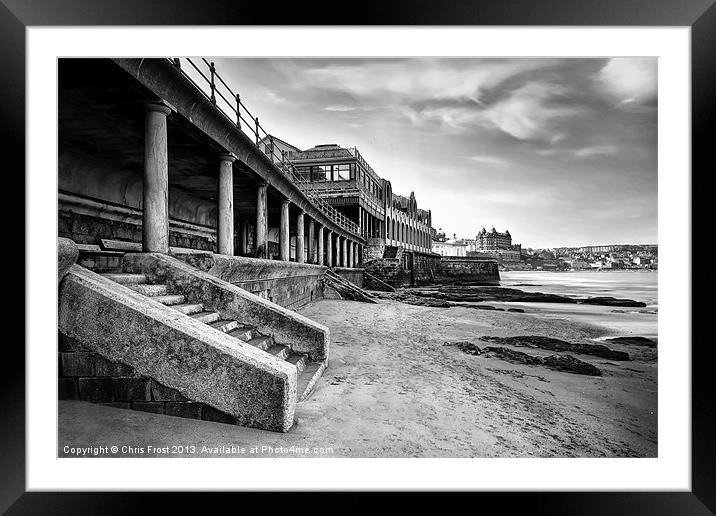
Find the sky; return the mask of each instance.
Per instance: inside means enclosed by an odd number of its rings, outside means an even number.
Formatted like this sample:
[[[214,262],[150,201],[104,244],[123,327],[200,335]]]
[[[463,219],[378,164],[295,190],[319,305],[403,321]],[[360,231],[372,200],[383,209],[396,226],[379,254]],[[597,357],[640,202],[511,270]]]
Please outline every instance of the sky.
[[[509,229],[514,242],[533,248],[628,243],[657,243],[657,58],[341,58],[249,58],[215,58],[217,70],[269,133],[303,150],[322,143],[356,147],[380,176],[391,181],[394,192],[406,196],[414,191],[419,208],[432,210],[433,226],[459,238],[473,238],[481,228]]]

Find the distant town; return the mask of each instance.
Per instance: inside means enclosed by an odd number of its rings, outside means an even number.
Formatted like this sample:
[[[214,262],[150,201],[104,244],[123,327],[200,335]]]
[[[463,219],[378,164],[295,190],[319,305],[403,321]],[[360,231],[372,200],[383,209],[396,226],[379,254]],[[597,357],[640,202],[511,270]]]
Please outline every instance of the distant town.
[[[455,234],[449,239],[441,228],[433,236],[432,251],[442,256],[486,258],[493,258],[497,260],[501,270],[559,270],[563,271],[574,270],[630,269],[658,269],[658,244],[620,244],[572,247],[561,247],[541,249],[523,248],[521,244],[513,244],[509,230],[500,233],[493,227],[489,232],[483,227],[474,238],[457,238]]]

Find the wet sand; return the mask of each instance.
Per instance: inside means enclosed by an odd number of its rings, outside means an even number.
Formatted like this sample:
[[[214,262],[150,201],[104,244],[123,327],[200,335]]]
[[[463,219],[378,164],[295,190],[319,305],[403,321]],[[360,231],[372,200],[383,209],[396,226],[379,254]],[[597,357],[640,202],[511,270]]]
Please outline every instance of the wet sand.
[[[324,300],[304,308],[301,313],[331,328],[330,364],[311,396],[296,407],[296,425],[287,435],[226,425],[148,414],[76,402],[60,402],[60,449],[63,444],[193,443],[198,446],[237,445],[329,448],[328,452],[287,453],[267,456],[424,457],[655,457],[657,453],[657,366],[655,350],[609,344],[614,349],[634,353],[634,361],[614,362],[587,355],[574,356],[595,365],[603,372],[601,377],[584,376],[463,353],[455,347],[442,346],[445,341],[466,340],[483,347],[478,336],[544,335],[574,342],[590,342],[605,335],[604,328],[557,319],[546,320],[527,313],[493,312],[460,307],[436,308],[410,305],[386,299],[372,305],[344,300]],[[532,354],[553,354],[546,351],[520,348]]]

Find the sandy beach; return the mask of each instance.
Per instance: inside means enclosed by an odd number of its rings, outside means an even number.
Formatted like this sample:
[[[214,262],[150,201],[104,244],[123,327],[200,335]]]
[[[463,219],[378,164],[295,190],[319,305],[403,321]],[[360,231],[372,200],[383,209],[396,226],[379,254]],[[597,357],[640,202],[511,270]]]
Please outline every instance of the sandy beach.
[[[311,396],[296,407],[296,426],[286,434],[124,410],[73,401],[61,401],[59,413],[60,456],[64,444],[90,444],[185,443],[209,447],[218,445],[300,447],[281,456],[315,456],[315,452],[301,449],[323,448],[321,457],[656,457],[657,451],[657,350],[609,343],[609,348],[628,352],[633,359],[622,363],[588,355],[574,356],[598,367],[603,376],[587,376],[508,362],[499,358],[470,355],[443,343],[451,341],[468,341],[482,347],[481,336],[543,335],[586,344],[611,333],[605,327],[524,313],[477,310],[466,307],[437,308],[411,305],[384,299],[375,305],[344,300],[321,301],[303,308],[300,313],[331,328],[330,364]],[[533,355],[551,355],[551,351],[515,348]],[[145,452],[137,456],[153,456]]]

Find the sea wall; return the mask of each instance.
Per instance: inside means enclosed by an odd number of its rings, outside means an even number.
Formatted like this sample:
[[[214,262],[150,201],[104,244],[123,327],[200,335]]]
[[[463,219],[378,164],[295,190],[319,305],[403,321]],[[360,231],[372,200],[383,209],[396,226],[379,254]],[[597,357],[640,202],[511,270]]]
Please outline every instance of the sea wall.
[[[440,266],[435,277],[435,282],[442,284],[498,284],[500,279],[497,260],[492,259],[459,257],[442,257],[440,261]]]
[[[401,249],[396,258],[386,258],[374,259],[365,264],[365,271],[385,283],[395,288],[413,286],[428,285],[434,283],[441,267],[440,256],[436,255],[407,251]]]

